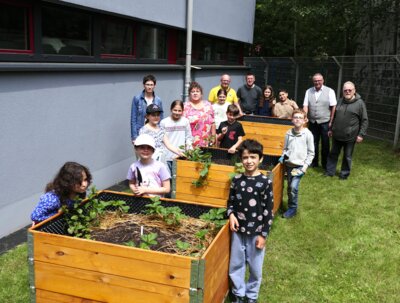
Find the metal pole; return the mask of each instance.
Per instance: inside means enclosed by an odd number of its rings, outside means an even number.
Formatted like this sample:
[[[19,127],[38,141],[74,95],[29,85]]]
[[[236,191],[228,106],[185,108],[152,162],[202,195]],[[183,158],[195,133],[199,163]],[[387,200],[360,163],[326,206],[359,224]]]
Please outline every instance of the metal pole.
[[[398,103],[397,116],[395,129],[394,140],[393,147],[394,149],[397,148],[399,139],[400,127],[400,93],[399,95],[399,99]],[[394,57],[396,61],[400,64],[400,59],[399,55],[395,55]]]
[[[298,103],[299,101],[297,99],[298,91],[297,93],[298,89],[298,84],[299,72],[299,68],[298,64],[293,57],[290,57],[291,61],[295,64],[296,69],[295,76],[295,91],[294,100]]]
[[[187,101],[188,97],[188,90],[190,85],[191,79],[191,66],[192,44],[192,34],[193,12],[193,0],[187,0],[187,22],[186,31],[187,29],[186,45],[185,78],[185,84],[184,88],[183,97],[184,101]]]
[[[269,66],[268,62],[263,58],[265,57],[260,57],[262,61],[263,61],[265,65],[264,70],[264,88],[268,83],[268,78]]]
[[[341,92],[342,78],[343,68],[341,64],[339,62],[335,56],[332,56],[332,57],[335,62],[339,67],[338,83],[336,97],[338,100],[340,97]]]

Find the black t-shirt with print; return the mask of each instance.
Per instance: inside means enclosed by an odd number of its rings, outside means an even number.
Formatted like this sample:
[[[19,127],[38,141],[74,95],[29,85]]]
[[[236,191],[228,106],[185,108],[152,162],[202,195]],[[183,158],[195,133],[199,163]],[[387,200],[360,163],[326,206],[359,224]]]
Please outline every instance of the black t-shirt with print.
[[[218,134],[222,133],[222,129],[226,127],[228,128],[226,133],[220,143],[219,147],[224,148],[228,148],[228,149],[233,146],[237,142],[239,137],[241,136],[245,136],[245,133],[243,128],[241,124],[237,121],[236,120],[233,124],[229,124],[228,121],[222,121],[217,131],[217,135]]]

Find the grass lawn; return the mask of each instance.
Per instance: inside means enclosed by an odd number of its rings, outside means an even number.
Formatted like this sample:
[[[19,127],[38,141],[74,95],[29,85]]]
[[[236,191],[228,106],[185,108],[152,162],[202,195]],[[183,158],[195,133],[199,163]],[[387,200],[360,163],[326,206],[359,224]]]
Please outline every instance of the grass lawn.
[[[267,242],[267,252],[264,264],[264,277],[260,293],[259,302],[364,302],[399,302],[400,282],[400,154],[394,154],[388,144],[367,139],[362,145],[357,145],[353,157],[353,168],[350,178],[344,181],[337,178],[322,177],[322,169],[310,169],[300,184],[299,210],[298,215],[292,219],[286,220],[277,216],[270,236]],[[29,295],[26,245],[22,245],[0,256],[0,303],[24,303],[29,301]]]

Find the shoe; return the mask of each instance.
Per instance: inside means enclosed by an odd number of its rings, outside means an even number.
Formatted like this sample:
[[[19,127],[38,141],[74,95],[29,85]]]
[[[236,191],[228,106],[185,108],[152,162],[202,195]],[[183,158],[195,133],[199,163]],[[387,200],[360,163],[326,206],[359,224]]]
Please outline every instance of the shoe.
[[[246,297],[242,297],[236,296],[232,294],[233,298],[231,302],[234,303],[245,303],[246,301]]]
[[[348,176],[339,175],[339,179],[342,180],[347,180]]]
[[[325,177],[333,177],[333,175],[329,174],[326,172],[322,175]]]
[[[255,299],[251,299],[247,298],[247,303],[257,303],[257,300]]]
[[[297,210],[293,208],[289,208],[282,216],[282,217],[287,219],[291,218],[295,216],[297,212]]]

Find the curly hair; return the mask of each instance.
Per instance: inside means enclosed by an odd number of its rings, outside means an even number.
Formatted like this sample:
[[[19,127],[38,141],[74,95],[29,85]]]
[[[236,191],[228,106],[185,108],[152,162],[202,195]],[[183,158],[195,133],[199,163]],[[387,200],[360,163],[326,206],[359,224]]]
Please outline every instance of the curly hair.
[[[66,162],[61,168],[55,177],[54,180],[46,185],[45,192],[53,191],[60,197],[61,204],[65,204],[65,201],[68,200],[71,194],[74,190],[74,186],[82,183],[83,179],[82,172],[86,173],[88,184],[90,184],[92,180],[92,176],[88,168],[78,163],[74,162]],[[81,198],[85,198],[85,193],[79,194],[77,195]]]

